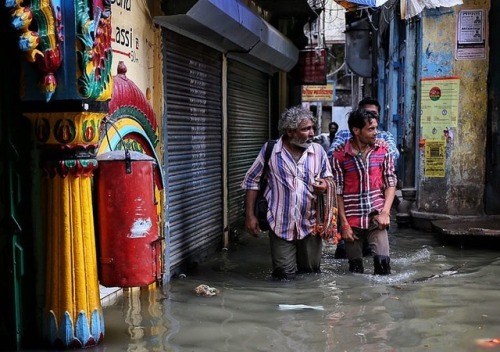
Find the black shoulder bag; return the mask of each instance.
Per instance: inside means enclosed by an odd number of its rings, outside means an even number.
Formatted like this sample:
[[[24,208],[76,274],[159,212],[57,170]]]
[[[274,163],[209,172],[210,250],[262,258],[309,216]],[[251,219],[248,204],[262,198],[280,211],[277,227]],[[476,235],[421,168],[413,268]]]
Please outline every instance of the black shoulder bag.
[[[264,191],[267,185],[267,179],[268,163],[273,149],[276,142],[275,140],[269,140],[266,147],[264,158],[264,165],[263,170],[260,181],[260,188],[256,200],[255,204],[254,213],[257,218],[259,222],[259,228],[263,231],[268,231],[270,228],[267,219],[268,204],[267,200],[264,196]]]

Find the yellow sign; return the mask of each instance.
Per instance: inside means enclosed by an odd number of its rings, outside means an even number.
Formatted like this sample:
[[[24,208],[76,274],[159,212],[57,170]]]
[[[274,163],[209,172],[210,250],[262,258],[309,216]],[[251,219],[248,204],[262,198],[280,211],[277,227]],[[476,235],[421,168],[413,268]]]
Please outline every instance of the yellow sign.
[[[328,101],[332,102],[334,97],[333,90],[333,84],[329,84],[325,85],[306,85],[302,86],[302,102],[319,101]]]
[[[446,137],[444,132],[457,127],[458,113],[459,91],[460,79],[455,77],[445,77],[447,78],[429,79],[423,79],[421,82],[421,117],[422,139],[429,140],[442,140]]]
[[[431,177],[440,178],[445,177],[445,141],[426,141],[425,148],[425,177]]]

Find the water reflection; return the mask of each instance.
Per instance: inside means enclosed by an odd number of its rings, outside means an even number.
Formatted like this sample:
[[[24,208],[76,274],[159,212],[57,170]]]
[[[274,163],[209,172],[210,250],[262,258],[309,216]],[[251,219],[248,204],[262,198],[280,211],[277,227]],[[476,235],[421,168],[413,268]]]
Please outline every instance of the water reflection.
[[[123,293],[116,301],[113,305],[104,307],[106,328],[105,342],[93,348],[92,351],[136,351],[140,352],[155,351],[167,351],[169,347],[165,345],[165,340],[164,336],[170,331],[172,331],[170,322],[166,319],[164,313],[166,304],[168,301],[161,289],[155,288],[134,288],[124,289]]]
[[[369,274],[349,274],[347,261],[334,259],[334,247],[325,247],[321,274],[302,275],[292,282],[275,282],[270,279],[270,258],[268,240],[265,236],[257,239],[244,235],[226,251],[222,252],[183,279],[175,279],[167,286],[154,289],[127,289],[114,305],[104,308],[106,335],[98,350],[121,351],[395,351],[480,351],[479,339],[491,339],[500,336],[500,309],[497,303],[500,280],[498,273],[500,258],[498,251],[483,249],[463,249],[441,245],[431,234],[393,227],[391,231],[391,261],[393,274],[389,276],[376,276]],[[214,297],[198,297],[192,291],[201,283],[219,289],[219,294]],[[370,258],[366,258],[365,267],[369,273],[373,266]]]

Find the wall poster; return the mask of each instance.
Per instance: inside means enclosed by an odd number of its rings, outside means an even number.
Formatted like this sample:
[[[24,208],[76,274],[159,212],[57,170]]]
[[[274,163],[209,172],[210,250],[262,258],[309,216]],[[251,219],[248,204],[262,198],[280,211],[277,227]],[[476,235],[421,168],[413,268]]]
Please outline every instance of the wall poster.
[[[424,140],[443,140],[445,136],[444,131],[457,127],[460,78],[454,77],[444,77],[442,78],[424,78],[421,82],[421,135]]]
[[[479,10],[473,9],[475,10],[463,10],[459,11],[457,23],[456,42],[456,47],[455,58],[458,60],[486,59],[486,37],[485,23],[486,19],[484,14],[484,10],[480,9]]]
[[[426,141],[425,148],[425,168],[424,177],[434,177],[436,178],[441,177],[445,177],[445,141]]]
[[[425,141],[425,177],[445,177],[445,148],[447,143],[453,140],[453,134],[458,124],[458,115],[459,95],[460,79],[456,77],[443,77],[441,78],[432,78],[422,79],[421,84],[421,114],[420,118],[421,130],[421,139]]]

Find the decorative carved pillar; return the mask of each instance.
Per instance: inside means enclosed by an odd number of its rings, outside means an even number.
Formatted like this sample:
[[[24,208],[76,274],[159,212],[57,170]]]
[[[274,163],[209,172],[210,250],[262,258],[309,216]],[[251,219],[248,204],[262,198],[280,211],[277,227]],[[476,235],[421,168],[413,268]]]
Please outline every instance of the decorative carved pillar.
[[[87,347],[97,344],[104,337],[104,324],[99,294],[91,192],[91,178],[97,163],[95,156],[99,139],[98,133],[101,120],[108,111],[113,85],[111,72],[112,54],[111,0],[86,0],[64,1],[38,0],[25,1],[17,0],[6,0],[5,5],[11,12],[11,25],[19,31],[19,49],[26,54],[21,84],[22,109],[31,120],[41,153],[42,166],[47,176],[42,187],[42,217],[45,221],[44,227],[46,262],[46,291],[43,315],[44,334],[53,346],[62,348]]]
[[[43,313],[44,335],[52,346],[59,348],[82,348],[98,344],[104,337],[104,324],[98,284],[94,223],[91,188],[91,178],[97,166],[95,151],[97,147],[99,125],[105,114],[96,112],[50,112],[26,114],[32,121],[35,136],[41,150],[42,167],[46,176],[43,187],[42,204],[47,204],[41,212],[45,221],[46,285],[45,303]]]

